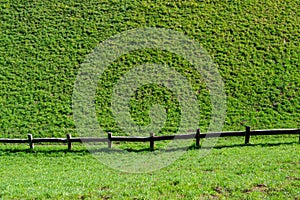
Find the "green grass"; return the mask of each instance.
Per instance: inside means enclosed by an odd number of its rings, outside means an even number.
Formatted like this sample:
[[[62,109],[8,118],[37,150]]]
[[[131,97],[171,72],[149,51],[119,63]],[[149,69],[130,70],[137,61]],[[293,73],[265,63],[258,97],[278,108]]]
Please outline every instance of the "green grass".
[[[153,27],[170,29],[181,32],[202,45],[211,56],[223,78],[227,100],[227,114],[223,130],[244,130],[244,125],[250,125],[254,129],[287,128],[300,128],[300,71],[299,16],[300,4],[298,0],[236,1],[178,1],[174,2],[162,1],[99,1],[93,0],[81,2],[52,0],[16,1],[0,0],[0,137],[25,138],[29,132],[36,137],[64,137],[68,132],[77,135],[72,110],[72,95],[77,74],[86,57],[98,44],[112,36],[127,30],[144,27]],[[122,173],[103,165],[81,146],[76,146],[73,152],[65,152],[66,146],[37,146],[33,152],[26,150],[28,146],[18,145],[0,145],[0,198],[9,199],[147,199],[300,199],[299,188],[300,169],[299,146],[296,136],[250,137],[254,145],[243,146],[242,138],[219,139],[218,144],[206,157],[200,157],[198,150],[192,148],[173,164],[155,172],[143,174],[134,174]],[[168,64],[189,80],[199,102],[201,119],[198,125],[204,133],[209,125],[211,107],[209,95],[201,76],[190,69],[191,64],[179,56],[157,49],[145,49],[124,55],[115,61],[110,68],[120,70],[106,70],[103,76],[99,78],[96,101],[96,109],[98,120],[104,130],[122,134],[112,115],[110,105],[112,88],[122,75],[137,65],[149,62]],[[131,103],[131,114],[139,125],[147,125],[149,121],[149,109],[153,103],[160,103],[168,108],[168,120],[161,134],[170,134],[177,131],[180,113],[177,101],[168,89],[157,86],[146,86],[134,94]],[[144,149],[143,145],[132,144],[123,148]],[[131,154],[148,153],[142,150]]]
[[[23,137],[32,132],[35,137],[48,136],[64,136],[69,132],[75,133],[75,125],[72,117],[72,97],[73,87],[80,65],[88,54],[101,42],[118,33],[135,28],[144,27],[160,27],[182,32],[202,45],[208,52],[216,63],[225,83],[225,89],[227,97],[227,114],[224,130],[243,130],[246,123],[255,129],[270,128],[299,128],[300,119],[299,74],[299,17],[297,13],[300,8],[298,1],[270,1],[262,2],[254,0],[241,2],[220,2],[208,1],[198,2],[192,1],[180,2],[112,1],[92,1],[80,3],[72,1],[61,2],[57,1],[12,2],[1,0],[0,63],[0,112],[1,116],[0,131],[1,137]],[[110,97],[112,86],[122,74],[138,64],[148,62],[167,63],[184,75],[192,84],[201,107],[199,126],[203,131],[207,130],[210,117],[210,99],[200,76],[187,70],[190,65],[187,61],[175,55],[157,50],[141,50],[119,58],[112,66],[124,69],[116,72],[107,70],[104,76],[99,78],[96,102],[98,119],[101,126],[107,131],[120,132],[110,110]],[[147,114],[151,101],[161,101],[170,99],[170,93],[166,96],[160,94],[167,91],[155,88],[150,91],[154,99],[143,99],[140,91],[132,101],[132,107],[137,109],[132,114],[140,125],[150,123]],[[173,132],[176,128],[177,113],[176,102],[167,102],[172,108],[168,114],[170,122],[164,130]]]
[[[207,156],[203,157],[199,154],[200,150],[192,148],[172,164],[160,170],[149,173],[135,174],[120,172],[104,165],[89,153],[83,146],[75,145],[74,151],[68,153],[65,146],[36,146],[35,151],[29,151],[27,146],[19,145],[0,145],[1,160],[0,167],[0,198],[7,199],[126,199],[247,199],[300,199],[300,183],[299,178],[300,170],[299,155],[300,147],[295,136],[285,137],[278,137],[252,137],[252,145],[242,145],[243,138],[228,139],[222,138]]]

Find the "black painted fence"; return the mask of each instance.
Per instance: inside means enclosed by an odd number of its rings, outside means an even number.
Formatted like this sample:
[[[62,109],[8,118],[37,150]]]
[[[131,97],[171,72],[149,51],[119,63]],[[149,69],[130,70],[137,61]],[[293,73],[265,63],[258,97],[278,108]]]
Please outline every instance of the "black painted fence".
[[[67,134],[67,138],[34,138],[30,133],[27,139],[14,139],[0,138],[0,143],[28,143],[30,148],[33,149],[35,143],[49,142],[54,143],[66,143],[68,146],[68,150],[72,150],[72,143],[100,142],[106,142],[111,149],[113,141],[117,141],[122,142],[122,141],[129,142],[150,142],[150,149],[154,151],[154,142],[157,141],[169,140],[188,139],[196,139],[196,147],[200,147],[200,140],[204,138],[215,137],[235,137],[239,136],[245,138],[245,144],[250,144],[250,136],[261,135],[274,135],[295,134],[299,134],[299,143],[300,141],[300,129],[284,129],[262,130],[253,130],[247,125],[245,131],[224,132],[208,133],[200,133],[200,129],[197,129],[195,133],[191,134],[172,135],[164,136],[156,136],[151,132],[149,137],[142,137],[120,136],[113,136],[112,133],[108,133],[106,138],[87,137],[81,138],[72,138],[71,134]]]

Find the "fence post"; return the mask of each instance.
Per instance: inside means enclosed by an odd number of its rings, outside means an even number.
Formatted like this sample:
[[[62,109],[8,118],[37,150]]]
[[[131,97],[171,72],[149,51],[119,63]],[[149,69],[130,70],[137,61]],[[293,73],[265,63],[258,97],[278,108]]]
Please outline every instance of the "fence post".
[[[245,144],[249,144],[250,140],[250,131],[251,127],[250,126],[246,126],[245,140]]]
[[[34,149],[33,137],[32,134],[28,134],[28,141],[30,149]]]
[[[108,132],[108,148],[112,148],[112,143],[111,139],[112,137],[112,133],[110,132]]]
[[[195,134],[196,140],[196,148],[199,148],[200,146],[200,129],[198,128],[196,132],[196,136]]]
[[[154,138],[154,134],[152,131],[150,134],[150,150],[153,151],[154,149],[154,141],[153,136]]]
[[[68,150],[71,150],[72,149],[72,145],[71,138],[72,138],[71,134],[67,134],[67,138]]]

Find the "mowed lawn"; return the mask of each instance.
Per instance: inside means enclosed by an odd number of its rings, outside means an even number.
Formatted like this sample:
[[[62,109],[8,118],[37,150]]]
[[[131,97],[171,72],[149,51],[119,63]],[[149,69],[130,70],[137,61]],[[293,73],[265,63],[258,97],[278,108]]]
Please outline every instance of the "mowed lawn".
[[[300,199],[300,162],[298,137],[293,136],[287,137],[263,137],[252,138],[252,145],[244,146],[241,138],[219,139],[218,144],[204,158],[199,152],[204,150],[194,149],[188,150],[183,156],[167,167],[153,172],[136,174],[121,172],[104,165],[81,146],[75,146],[74,152],[66,152],[66,146],[37,146],[34,152],[28,151],[28,146],[16,145],[0,145],[1,160],[0,167],[0,198],[7,199],[126,199]]]

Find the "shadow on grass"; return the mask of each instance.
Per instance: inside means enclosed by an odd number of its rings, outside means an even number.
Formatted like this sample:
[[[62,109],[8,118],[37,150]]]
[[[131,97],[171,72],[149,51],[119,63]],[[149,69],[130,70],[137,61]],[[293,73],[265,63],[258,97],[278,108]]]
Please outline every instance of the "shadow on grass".
[[[74,150],[62,149],[50,149],[44,148],[42,149],[0,149],[0,156],[2,152],[3,153],[6,154],[13,153],[19,153],[38,154],[49,154],[66,153],[71,153],[88,154],[89,152],[89,150],[85,149]]]
[[[76,154],[83,155],[93,153],[100,153],[98,152],[107,153],[128,153],[132,152],[137,153],[142,153],[151,152],[151,148],[142,148],[138,149],[128,148],[121,149],[111,148],[113,149],[105,148],[97,148],[93,150],[89,150],[85,148],[84,147],[80,149],[70,150],[62,148],[60,149],[54,149],[48,148],[42,147],[44,148],[32,149],[26,149],[22,148],[22,149],[15,148],[11,149],[7,148],[3,149],[0,148],[0,156],[3,155],[16,153],[37,154],[51,155],[54,154]],[[213,147],[197,147],[194,145],[187,147],[173,148],[165,150],[166,149],[156,149],[152,152],[160,151],[165,152],[186,151],[204,149],[202,150],[214,148],[215,149],[231,148],[242,147],[258,147],[256,146],[265,147],[270,147],[286,145],[290,145],[300,143],[298,142],[280,142],[276,143],[270,143],[242,144],[238,144],[226,145],[228,144],[222,145],[217,145]]]
[[[279,142],[277,143],[260,143],[250,144],[252,143],[248,144],[241,144],[225,145],[219,145],[212,148],[218,149],[227,148],[243,147],[247,147],[251,146],[256,147],[256,146],[267,147],[279,146],[286,145],[290,145],[299,143],[297,142]]]

